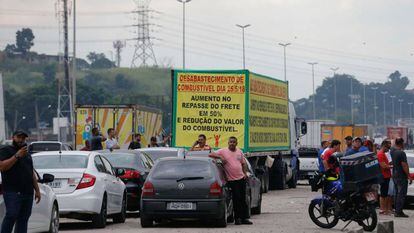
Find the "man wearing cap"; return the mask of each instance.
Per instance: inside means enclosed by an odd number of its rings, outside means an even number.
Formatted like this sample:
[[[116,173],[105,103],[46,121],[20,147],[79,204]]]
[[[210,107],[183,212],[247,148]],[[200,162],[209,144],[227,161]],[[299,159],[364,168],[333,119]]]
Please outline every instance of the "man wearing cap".
[[[11,233],[14,227],[16,233],[27,232],[28,221],[31,215],[33,200],[33,193],[35,198],[36,204],[40,202],[41,197],[37,181],[37,177],[34,171],[32,158],[28,152],[26,142],[26,138],[29,136],[24,132],[20,130],[13,133],[13,144],[11,145],[0,148],[0,168],[2,179],[3,196],[6,208],[6,213],[1,226],[1,233]]]
[[[352,149],[352,146],[353,140],[352,136],[347,136],[343,139],[345,139],[346,146],[345,153]]]
[[[352,148],[350,150],[345,153],[345,157],[346,156],[361,152],[368,151],[368,148],[364,146],[362,146],[362,139],[360,137],[356,137],[353,139]]]

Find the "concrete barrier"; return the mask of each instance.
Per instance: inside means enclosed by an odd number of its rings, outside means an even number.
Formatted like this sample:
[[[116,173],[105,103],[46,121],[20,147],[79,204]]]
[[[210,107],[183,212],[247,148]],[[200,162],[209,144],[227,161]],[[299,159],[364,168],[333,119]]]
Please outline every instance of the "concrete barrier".
[[[377,233],[394,233],[394,225],[392,220],[388,220],[390,221],[382,221],[378,223],[377,228]]]

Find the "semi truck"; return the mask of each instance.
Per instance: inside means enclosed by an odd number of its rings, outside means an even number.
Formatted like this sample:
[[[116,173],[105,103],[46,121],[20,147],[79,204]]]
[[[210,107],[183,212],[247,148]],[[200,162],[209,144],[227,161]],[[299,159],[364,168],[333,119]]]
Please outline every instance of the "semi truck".
[[[369,125],[356,125],[348,124],[344,125],[338,124],[322,124],[321,127],[321,140],[327,141],[331,141],[335,139],[344,142],[344,138],[348,136],[357,137],[363,137],[370,136],[369,127]],[[346,148],[346,144],[345,143],[341,143],[341,149],[343,152]]]
[[[85,145],[85,141],[90,139],[92,133],[91,131],[93,127],[97,127],[105,137],[107,134],[107,128],[114,128],[117,133],[119,145],[123,149],[127,149],[132,140],[132,136],[137,133],[141,134],[141,146],[146,147],[149,143],[151,137],[160,135],[162,132],[162,112],[157,109],[139,105],[77,105],[75,108],[75,123],[76,127],[75,134],[76,141],[75,145],[75,149],[80,149]]]
[[[261,178],[263,191],[270,189],[283,189],[287,186],[295,188],[298,176],[299,161],[298,148],[300,135],[306,134],[306,122],[302,119],[297,118],[293,104],[289,102],[288,93],[288,83],[274,78],[254,73],[247,70],[224,70],[214,71],[192,70],[172,70],[173,113],[172,124],[172,146],[190,149],[200,134],[206,135],[208,144],[215,149],[227,147],[229,137],[233,136],[238,139],[238,147],[242,150],[256,172]]]

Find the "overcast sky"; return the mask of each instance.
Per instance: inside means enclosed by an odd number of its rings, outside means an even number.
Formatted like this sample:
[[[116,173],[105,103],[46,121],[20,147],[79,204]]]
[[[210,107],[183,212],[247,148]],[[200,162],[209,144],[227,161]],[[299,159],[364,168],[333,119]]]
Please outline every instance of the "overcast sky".
[[[278,43],[292,43],[287,49],[287,78],[290,83],[290,97],[294,100],[307,96],[312,93],[312,79],[311,68],[308,62],[319,62],[315,67],[315,82],[318,87],[325,77],[332,75],[331,67],[340,67],[338,72],[351,74],[364,83],[385,81],[388,74],[396,70],[409,77],[414,83],[414,17],[414,1],[410,0],[192,0],[186,7],[187,26],[186,33],[186,69],[242,69],[242,54],[241,31],[234,24],[252,24],[246,31],[246,68],[259,73],[283,79],[283,49]],[[77,0],[78,39],[77,56],[85,58],[90,51],[105,53],[110,59],[113,55],[112,41],[117,39],[126,40],[127,47],[122,52],[122,66],[129,67],[134,53],[134,41],[128,40],[134,37],[135,27],[130,27],[134,22],[134,15],[129,12],[135,9],[134,0]],[[4,48],[6,44],[14,42],[16,30],[25,27],[31,27],[36,37],[34,51],[50,54],[57,54],[59,50],[59,36],[58,21],[55,15],[55,0],[0,0],[0,49]],[[149,7],[157,12],[151,14],[150,20],[154,25],[151,30],[156,58],[159,64],[171,64],[177,68],[182,68],[182,5],[175,0],[152,0]]]

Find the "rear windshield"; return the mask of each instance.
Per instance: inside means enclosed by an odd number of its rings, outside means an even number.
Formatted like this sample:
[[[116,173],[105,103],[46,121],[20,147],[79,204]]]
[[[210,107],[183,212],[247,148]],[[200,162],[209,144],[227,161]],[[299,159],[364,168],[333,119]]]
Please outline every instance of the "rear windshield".
[[[58,143],[34,143],[30,145],[30,147],[31,151],[35,152],[50,151],[60,151],[60,144]]]
[[[140,167],[138,168],[143,168],[142,162],[140,161],[139,156],[135,154],[125,153],[118,153],[114,152],[110,154],[103,154],[104,157],[107,158],[113,167],[122,168],[135,168]]]
[[[153,168],[152,175],[152,179],[178,179],[186,177],[199,177],[208,178],[212,177],[212,169],[210,164],[206,161],[182,160],[169,160],[165,161],[161,161]]]
[[[33,164],[35,169],[69,169],[74,168],[72,169],[81,168],[86,168],[87,166],[88,160],[88,156],[84,155],[63,155],[56,154],[56,155],[33,156]]]
[[[161,158],[170,157],[176,157],[178,156],[178,152],[176,151],[164,151],[162,150],[156,151],[150,150],[152,151],[145,151],[145,153],[149,154],[154,161]]]

